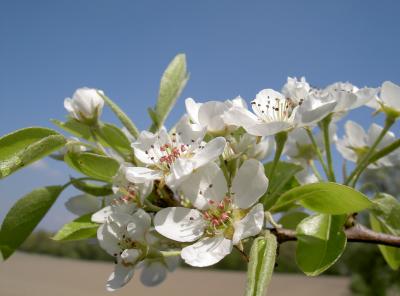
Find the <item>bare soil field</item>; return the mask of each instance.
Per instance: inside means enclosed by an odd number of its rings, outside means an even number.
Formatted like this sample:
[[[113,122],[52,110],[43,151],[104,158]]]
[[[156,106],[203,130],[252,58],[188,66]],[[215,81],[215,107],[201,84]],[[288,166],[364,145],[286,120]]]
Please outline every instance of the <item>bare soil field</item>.
[[[152,295],[173,296],[187,295],[194,296],[202,296],[243,295],[246,280],[244,272],[224,272],[216,271],[179,269],[175,272],[169,274],[166,281],[157,287],[149,288],[143,286],[137,276],[124,288],[114,293],[106,292],[105,287],[105,282],[114,267],[112,263],[93,262],[54,258],[45,256],[17,253],[7,261],[0,264],[0,296],[91,296],[114,295],[119,296],[132,295],[148,296]],[[308,278],[304,276],[279,274],[274,276],[268,295],[273,296],[286,296],[290,295],[303,296],[336,296],[349,295],[347,287],[349,282],[347,278],[329,277]]]

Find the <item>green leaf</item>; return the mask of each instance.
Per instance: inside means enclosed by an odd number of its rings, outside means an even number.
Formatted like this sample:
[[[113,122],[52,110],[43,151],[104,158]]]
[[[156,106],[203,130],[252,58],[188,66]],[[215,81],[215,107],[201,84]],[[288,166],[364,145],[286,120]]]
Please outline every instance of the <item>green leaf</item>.
[[[286,213],[280,218],[281,219],[277,222],[282,225],[283,228],[292,229],[294,230],[300,222],[309,216],[309,215],[303,212],[297,211],[294,211]]]
[[[69,241],[86,239],[96,237],[97,230],[99,226],[99,224],[91,222],[91,218],[92,214],[91,213],[80,217],[64,225],[57,233],[52,239],[59,241]]]
[[[296,260],[298,265],[303,272],[310,276],[315,276],[323,272],[335,263],[340,257],[346,247],[347,239],[343,227],[346,216],[344,215],[336,216],[324,214],[318,214],[305,219],[296,227],[296,235],[298,240],[296,252]]]
[[[247,277],[246,296],[259,296],[266,295],[265,293],[267,289],[271,279],[275,265],[277,248],[277,241],[275,235],[269,232],[268,232],[263,236],[257,237],[253,242],[250,253],[250,261],[248,266]]]
[[[77,137],[85,139],[89,141],[93,141],[93,138],[91,134],[89,126],[86,125],[74,119],[69,119],[65,122],[60,121],[55,119],[51,119],[51,122],[57,126],[61,129]]]
[[[171,110],[175,104],[177,99],[181,93],[186,84],[188,80],[188,76],[186,64],[186,58],[185,54],[178,54],[170,63],[164,73],[161,79],[159,93],[157,103],[155,109],[149,113],[154,115],[151,116],[153,120],[153,124],[149,131],[156,132],[163,124]],[[153,119],[157,119],[156,121]]]
[[[65,158],[64,159],[67,164],[74,169],[82,173],[87,176],[92,177],[99,180],[107,182],[112,182],[113,177],[115,176],[118,171],[119,167],[119,163],[114,159],[109,157],[87,152],[77,153],[70,152],[65,154]]]
[[[373,199],[374,207],[370,215],[370,221],[372,229],[375,231],[388,234],[400,236],[400,203],[392,195],[380,193]],[[395,270],[399,269],[400,265],[400,249],[398,248],[381,245],[378,246],[385,260],[392,269]]]
[[[121,129],[120,130],[117,126],[107,123],[103,123],[98,131],[95,131],[103,142],[107,143],[108,146],[114,148],[118,151],[128,155],[131,154],[132,150],[130,141],[128,139]]]
[[[62,135],[51,129],[35,127],[28,127],[30,128],[21,129],[0,138],[0,178],[3,178],[23,167],[28,165],[44,157],[61,148],[65,145],[66,140]]]
[[[352,213],[361,211],[372,206],[372,202],[363,194],[350,187],[336,183],[326,182],[314,183],[297,187],[290,190],[281,195],[270,211],[277,212],[291,204],[297,203],[310,210],[322,213],[337,215]]]
[[[86,193],[96,196],[107,196],[113,194],[113,192],[110,184],[105,185],[101,185],[93,183],[86,182],[78,179],[71,178],[71,182],[74,187]]]
[[[303,169],[301,166],[291,163],[280,161],[277,165],[274,171],[274,176],[271,178],[267,192],[262,198],[262,201],[266,209],[270,209],[274,204],[278,198],[280,194],[293,188],[298,186],[299,184],[295,178],[295,174],[299,172]],[[273,164],[273,162],[270,162],[264,165],[266,175],[268,177]]]
[[[103,98],[105,102],[111,109],[118,118],[120,121],[127,129],[131,134],[133,136],[136,138],[139,136],[139,131],[135,125],[131,120],[122,110],[118,105],[114,103],[111,99],[100,92],[99,91],[99,95]]]
[[[29,193],[15,203],[6,216],[0,230],[0,241],[1,243],[0,248],[3,258],[6,259],[21,245],[39,223],[51,207],[58,197],[63,189],[63,186],[50,186],[48,187],[38,188]]]

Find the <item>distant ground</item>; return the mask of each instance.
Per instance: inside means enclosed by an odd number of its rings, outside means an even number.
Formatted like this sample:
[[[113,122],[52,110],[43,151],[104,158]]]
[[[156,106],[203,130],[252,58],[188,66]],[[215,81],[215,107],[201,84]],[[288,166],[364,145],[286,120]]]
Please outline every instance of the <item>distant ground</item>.
[[[114,293],[105,292],[105,280],[113,268],[113,264],[108,263],[81,261],[21,253],[17,253],[7,261],[0,264],[0,296],[95,296],[110,295],[122,296],[126,295],[135,296],[161,295],[166,296],[178,296],[182,295],[201,296],[243,295],[245,284],[245,274],[240,272],[228,272],[180,269],[169,275],[166,281],[158,287],[152,288],[144,287],[136,277],[124,288]],[[273,296],[286,296],[290,295],[303,296],[337,296],[348,295],[347,286],[349,282],[348,278],[329,277],[308,278],[304,276],[279,274],[274,276],[268,295]]]

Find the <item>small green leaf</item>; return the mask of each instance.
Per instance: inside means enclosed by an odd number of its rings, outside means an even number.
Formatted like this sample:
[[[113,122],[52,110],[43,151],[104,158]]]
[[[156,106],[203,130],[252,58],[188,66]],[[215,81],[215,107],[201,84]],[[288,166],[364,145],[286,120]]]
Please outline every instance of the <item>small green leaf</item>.
[[[300,222],[309,216],[309,215],[303,212],[297,211],[294,211],[286,213],[280,218],[281,219],[277,222],[282,225],[283,228],[292,229],[294,230]]]
[[[291,163],[280,161],[277,165],[274,171],[274,175],[270,180],[268,189],[266,194],[262,197],[262,201],[266,209],[270,209],[274,204],[278,198],[280,194],[293,188],[299,185],[297,181],[294,176],[303,169],[301,166]],[[266,163],[264,166],[266,176],[268,177],[273,164],[273,162]]]
[[[80,217],[64,225],[57,233],[52,239],[59,241],[69,241],[86,239],[96,237],[97,230],[100,225],[92,222],[91,223],[91,219],[92,213]]]
[[[93,141],[93,138],[91,134],[89,126],[86,125],[74,119],[68,119],[67,121],[63,122],[55,119],[51,119],[51,122],[57,126],[61,129],[77,137],[88,140],[89,141]]]
[[[277,247],[277,241],[275,235],[269,232],[264,235],[266,236],[261,236],[254,239],[251,249],[250,254],[250,261],[248,266],[247,277],[246,296],[259,296],[266,295],[265,293],[269,285],[273,272],[275,266]]]
[[[21,168],[26,166],[42,158],[63,147],[67,140],[60,134],[53,130],[44,128],[30,127],[29,128],[21,129],[0,138],[0,178],[3,178],[7,176]]]
[[[305,219],[296,227],[296,235],[298,240],[296,252],[296,260],[298,265],[303,272],[310,276],[315,276],[323,272],[335,263],[340,257],[346,247],[347,239],[343,229],[343,227],[345,220],[345,215],[336,216],[324,214],[316,214]]]
[[[118,105],[114,103],[111,99],[100,92],[99,91],[99,95],[103,98],[105,102],[111,109],[118,118],[120,121],[127,129],[131,134],[133,136],[136,138],[139,136],[139,131],[135,125],[131,120],[122,110]]]
[[[175,104],[177,99],[181,93],[186,84],[188,80],[188,76],[186,64],[186,58],[185,54],[178,54],[170,63],[164,73],[161,79],[159,93],[157,103],[155,109],[150,113],[153,120],[153,124],[149,131],[156,132],[163,124],[171,110]],[[158,120],[154,120],[155,114],[157,119]]]
[[[121,129],[120,130],[117,126],[107,123],[102,123],[98,131],[95,131],[103,142],[107,143],[108,146],[114,148],[118,151],[128,155],[131,154],[132,150],[130,141],[128,139]]]
[[[58,197],[63,189],[63,186],[50,186],[48,187],[38,188],[23,197],[15,203],[6,216],[0,230],[0,241],[1,243],[0,248],[3,258],[6,259],[11,256],[14,251],[21,245],[39,223],[51,207]]]
[[[326,182],[314,183],[297,187],[290,190],[281,195],[275,204],[270,210],[274,212],[278,212],[289,205],[297,203],[310,210],[322,213],[337,215],[352,213],[361,211],[372,206],[372,202],[363,194],[350,187],[336,183]]]
[[[107,196],[113,194],[113,192],[110,184],[105,185],[101,185],[93,183],[86,182],[78,179],[71,178],[72,185],[79,190],[83,191],[83,192],[96,196]]]
[[[370,219],[371,227],[374,231],[388,234],[400,236],[400,204],[393,196],[386,194],[377,194],[377,197],[373,199],[374,207],[370,215]],[[392,269],[395,270],[399,269],[400,265],[400,249],[398,248],[381,245],[378,246],[385,260]]]
[[[64,159],[67,164],[74,169],[82,173],[87,176],[92,177],[99,180],[107,182],[112,182],[113,177],[115,176],[118,171],[119,167],[119,163],[114,159],[109,157],[87,152],[77,153],[70,152],[65,154],[65,158]]]

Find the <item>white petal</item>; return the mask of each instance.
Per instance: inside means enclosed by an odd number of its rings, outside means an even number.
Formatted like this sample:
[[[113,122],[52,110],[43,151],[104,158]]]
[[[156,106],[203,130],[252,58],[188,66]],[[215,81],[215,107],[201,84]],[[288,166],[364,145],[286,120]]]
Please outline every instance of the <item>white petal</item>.
[[[355,104],[353,104],[352,109],[357,108],[363,106],[367,104],[372,100],[376,100],[377,93],[379,92],[379,88],[369,88],[365,87],[360,89],[356,92],[357,100]]]
[[[108,216],[110,216],[114,211],[112,206],[107,206],[94,213],[91,218],[92,222],[99,223],[105,223],[107,220]]]
[[[197,103],[191,98],[187,98],[185,101],[186,111],[190,117],[191,120],[195,123],[199,123],[198,112],[199,114],[199,109],[202,104],[201,103]]]
[[[264,220],[264,210],[263,205],[259,203],[259,204],[255,205],[244,218],[234,223],[234,227],[233,244],[236,244],[243,239],[253,236],[257,235],[261,230],[263,226]]]
[[[131,182],[134,183],[141,183],[153,180],[157,180],[162,178],[162,173],[159,171],[154,170],[144,167],[129,167],[127,168],[126,169],[126,179]]]
[[[266,192],[268,185],[268,180],[265,174],[263,165],[258,161],[254,159],[250,159],[245,161],[239,169],[236,175],[233,180],[231,190],[234,199],[233,203],[242,209],[246,209],[255,204],[262,195]]]
[[[108,228],[106,224],[103,224],[98,228],[97,233],[97,238],[101,247],[102,248],[109,254],[113,256],[119,255],[120,249],[118,245],[119,241],[114,235],[110,233]]]
[[[99,210],[100,206],[100,201],[101,199],[97,197],[85,194],[75,196],[69,199],[65,204],[66,208],[71,212],[76,215],[80,216],[97,211]]]
[[[366,143],[367,136],[363,128],[358,124],[353,121],[350,121],[350,120],[346,122],[345,127],[346,136],[348,140],[350,148],[351,147],[362,147],[360,148],[367,146],[367,141]]]
[[[208,130],[212,132],[219,132],[225,130],[225,123],[222,116],[228,109],[227,105],[221,102],[215,101],[210,101],[203,104],[199,109],[199,122],[202,126],[207,127]]]
[[[172,272],[173,271],[179,266],[180,258],[179,256],[168,256],[170,257],[165,257],[164,260],[166,264],[168,271]]]
[[[114,271],[110,276],[107,282],[107,283],[106,287],[108,291],[114,291],[126,285],[131,279],[133,277],[134,271],[133,267],[129,266],[125,266],[121,264],[117,264]]]
[[[126,225],[127,233],[130,238],[135,241],[145,241],[145,235],[146,233],[149,229],[151,225],[151,219],[150,215],[143,210],[142,209],[138,209],[131,217],[131,221]]]
[[[174,190],[183,182],[187,179],[194,170],[195,168],[195,164],[193,160],[191,159],[185,159],[179,158],[171,165],[170,169],[170,173],[166,178],[165,180],[167,185],[173,190]]]
[[[195,163],[194,168],[198,168],[210,162],[215,160],[223,153],[225,146],[226,142],[224,138],[222,137],[217,137],[212,140],[205,145],[204,148],[197,153],[193,156],[192,161]]]
[[[155,261],[145,265],[142,271],[140,279],[143,284],[150,287],[155,286],[159,284],[163,281],[165,280],[167,273],[166,267],[160,262]]]
[[[202,125],[196,124],[192,124],[189,122],[189,118],[187,116],[183,116],[176,126],[176,132],[179,136],[180,140],[179,142],[189,145],[190,145],[195,142],[201,141],[206,133],[206,129],[201,126]]]
[[[237,97],[232,100],[232,105],[236,107],[247,109],[247,104],[245,100],[240,96]]]
[[[189,199],[194,206],[199,209],[204,209],[208,207],[207,201],[211,199],[215,201],[221,201],[225,196],[228,191],[226,181],[224,175],[222,171],[217,164],[213,163],[209,163],[204,166],[198,169],[186,180],[180,185],[180,189],[182,192],[185,198]]]
[[[225,122],[227,125],[242,126],[242,127],[251,126],[257,124],[258,120],[257,116],[256,116],[248,110],[244,108],[234,106],[224,113],[223,118]]]
[[[397,85],[392,82],[388,81],[385,81],[382,85],[381,94],[381,98],[385,105],[394,109],[399,110],[400,110],[400,86]]]
[[[122,261],[126,264],[131,264],[131,265],[135,264],[137,260],[141,255],[141,251],[140,251],[136,249],[126,249],[122,252],[121,257]]]
[[[307,108],[307,101],[305,101],[298,109],[296,113],[296,117],[298,117],[301,123],[300,126],[307,126],[317,122],[321,120],[331,113],[334,110],[337,103],[333,101],[321,105],[313,109],[311,109]]]
[[[261,123],[261,122],[254,125],[248,126],[244,126],[245,130],[250,134],[257,136],[269,136],[274,135],[282,131],[285,131],[291,128],[293,125],[292,123],[285,121],[274,121],[276,122]]]
[[[147,151],[152,147],[150,146],[155,144],[157,140],[157,135],[147,131],[142,131],[139,136],[136,142],[132,143],[132,145],[131,145],[134,150],[135,156],[142,162],[146,164],[153,164],[154,161],[150,158],[151,156],[147,153],[145,152]]]
[[[202,239],[196,243],[186,247],[182,249],[181,256],[187,264],[197,267],[203,267],[212,265],[220,261],[226,256],[231,253],[233,244],[231,240],[226,239],[222,237],[211,237]]]
[[[156,231],[168,238],[174,240],[182,242],[191,242],[196,240],[202,236],[204,231],[204,221],[202,215],[198,210],[185,208],[181,207],[172,207],[168,208],[165,208],[159,211],[154,218],[154,223]]]

